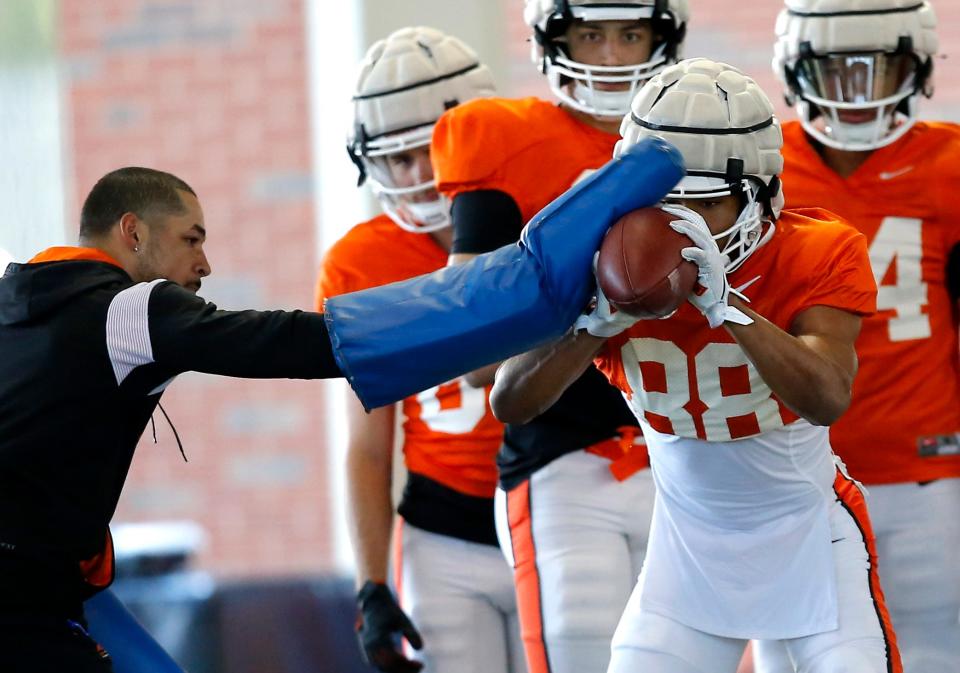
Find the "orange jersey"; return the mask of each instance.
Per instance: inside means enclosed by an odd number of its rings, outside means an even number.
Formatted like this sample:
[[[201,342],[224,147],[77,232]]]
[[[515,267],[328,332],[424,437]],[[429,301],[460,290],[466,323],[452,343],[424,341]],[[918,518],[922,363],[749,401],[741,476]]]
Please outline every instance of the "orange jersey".
[[[404,440],[403,447],[407,468],[466,495],[489,498],[494,494],[497,478],[495,457],[501,443],[503,427],[493,416],[488,403],[488,390],[472,388],[459,378],[405,399],[402,403]],[[447,253],[427,234],[417,234],[402,230],[384,214],[353,228],[331,248],[324,258],[317,287],[317,308],[321,311],[324,298],[403,280],[434,271],[446,265]]]
[[[936,452],[937,438],[960,432],[960,356],[957,309],[946,288],[946,264],[950,250],[960,242],[960,223],[956,218],[955,186],[960,183],[960,128],[953,124],[919,123],[896,143],[876,151],[848,179],[841,178],[823,162],[796,121],[783,125],[785,166],[783,178],[786,201],[790,207],[817,205],[837,213],[868,237],[873,274],[879,286],[878,313],[865,321],[857,344],[859,361],[852,406],[831,430],[831,442],[856,479],[869,483],[910,482],[960,476],[960,455],[924,455]]]
[[[519,206],[524,223],[529,221],[536,213],[575,183],[585,172],[599,168],[610,159],[619,136],[603,132],[580,121],[555,104],[531,97],[517,100],[497,98],[476,99],[445,112],[436,125],[431,146],[431,155],[438,189],[451,198],[463,192],[482,190],[498,190],[509,194]]]
[[[724,328],[710,329],[702,313],[686,302],[673,317],[663,320],[645,320],[606,342],[596,362],[612,383],[626,393],[635,411],[660,433],[711,441],[728,441],[755,436],[791,424],[799,418],[772,393],[729,332]],[[875,310],[876,286],[867,264],[867,249],[865,237],[823,210],[783,211],[774,236],[737,270],[728,276],[731,287],[744,287],[752,309],[787,332],[799,312],[816,305],[829,306],[865,316]]]

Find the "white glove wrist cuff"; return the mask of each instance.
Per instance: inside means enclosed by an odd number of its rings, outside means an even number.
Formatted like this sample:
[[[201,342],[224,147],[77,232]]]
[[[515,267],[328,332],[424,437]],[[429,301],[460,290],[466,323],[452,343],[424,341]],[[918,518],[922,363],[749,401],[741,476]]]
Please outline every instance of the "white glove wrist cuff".
[[[724,322],[729,322],[740,325],[749,325],[754,323],[754,320],[738,309],[724,304],[717,304],[705,313],[711,328],[715,328],[721,326]]]
[[[599,318],[594,314],[582,314],[575,322],[573,328],[574,333],[586,330],[591,335],[600,338],[609,338],[617,335],[629,328],[632,324],[625,324],[612,321],[605,321]]]

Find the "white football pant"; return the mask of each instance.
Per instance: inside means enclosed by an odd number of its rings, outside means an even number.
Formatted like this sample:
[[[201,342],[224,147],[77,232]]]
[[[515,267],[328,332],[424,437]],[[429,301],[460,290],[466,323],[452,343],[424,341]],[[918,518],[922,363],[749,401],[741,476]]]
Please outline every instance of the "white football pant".
[[[869,486],[867,499],[877,543],[880,576],[900,650],[905,673],[941,673],[960,670],[960,479],[942,479],[923,485],[912,483]],[[783,646],[776,642],[763,641],[755,644],[756,673],[794,673],[794,668]]]
[[[654,487],[649,469],[644,469],[621,482],[612,477],[609,460],[580,450],[563,456],[537,471],[531,478],[508,493],[498,490],[496,498],[497,530],[505,556],[514,568],[522,635],[530,673],[603,673],[609,661],[611,638],[644,560],[651,517]]]
[[[837,575],[839,611],[839,628],[829,632],[775,642],[785,650],[799,673],[902,673],[896,653],[896,646],[888,625],[883,622],[884,602],[875,573],[870,567],[868,545],[866,508],[860,503],[835,503],[831,508],[831,526],[835,567]],[[609,673],[735,673],[743,652],[746,640],[717,636],[693,629],[669,618],[642,610],[638,591],[631,598],[613,640],[613,650]],[[888,647],[894,651],[889,656]]]
[[[520,639],[511,570],[497,547],[424,531],[398,519],[394,550],[394,577],[400,604],[422,636],[424,645],[418,653],[407,646],[408,655],[424,663],[423,673],[525,673],[524,653]]]

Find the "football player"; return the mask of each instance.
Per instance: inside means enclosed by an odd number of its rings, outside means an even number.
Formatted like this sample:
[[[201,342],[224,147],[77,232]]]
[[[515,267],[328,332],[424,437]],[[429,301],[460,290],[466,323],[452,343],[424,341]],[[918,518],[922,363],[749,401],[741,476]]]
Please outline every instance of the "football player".
[[[351,531],[358,569],[361,646],[367,661],[383,671],[476,672],[521,672],[523,663],[511,573],[498,549],[493,517],[493,496],[496,483],[495,457],[503,431],[488,408],[487,389],[472,388],[457,379],[409,397],[400,404],[403,450],[408,476],[394,533],[394,581],[399,604],[386,584],[393,515],[391,484],[397,406],[388,404],[366,414],[358,401],[350,397],[347,467]],[[363,62],[354,97],[355,126],[347,147],[360,172],[360,182],[369,181],[385,212],[353,228],[329,250],[324,260],[318,284],[318,310],[326,298],[418,276],[445,267],[452,237],[448,203],[434,188],[428,145],[437,118],[447,109],[465,101],[495,93],[491,73],[462,41],[430,28],[404,28],[371,46]],[[420,653],[416,662],[406,657],[394,640],[401,632]]]
[[[500,473],[497,514],[501,545],[514,568],[522,633],[530,672],[579,673],[604,670],[609,660],[609,643],[645,555],[653,486],[639,428],[621,396],[596,369],[589,368],[554,405],[526,423],[507,426],[498,462]],[[454,234],[452,264],[516,241],[525,222],[543,206],[608,159],[619,137],[617,130],[634,94],[644,82],[676,58],[684,37],[688,13],[686,0],[591,1],[527,0],[523,16],[533,32],[533,55],[560,104],[534,98],[477,100],[448,111],[437,124],[431,148],[439,190],[451,198]],[[494,366],[467,376],[473,384],[482,385],[491,382]]]
[[[786,639],[799,670],[812,673],[901,671],[875,568],[875,551],[863,495],[831,452],[827,429],[848,407],[857,360],[854,345],[862,317],[874,311],[877,289],[868,268],[866,238],[823,210],[782,211],[780,128],[769,100],[753,81],[732,67],[697,58],[664,70],[639,92],[623,125],[620,151],[653,134],[674,143],[683,155],[688,173],[666,197],[674,228],[693,241],[682,255],[699,267],[698,289],[670,319],[641,321],[611,309],[600,291],[596,308],[558,342],[508,360],[499,371],[490,401],[501,418],[521,422],[547,405],[593,361],[625,395],[642,426],[657,488],[649,545],[641,576],[614,636],[609,672],[733,673],[748,638]]]
[[[789,0],[778,21],[774,66],[800,119],[784,124],[785,188],[789,206],[819,205],[839,214],[868,237],[872,272],[879,287],[877,315],[865,319],[857,344],[860,366],[850,410],[831,430],[831,443],[856,478],[866,484],[881,563],[879,569],[907,672],[960,671],[960,565],[955,560],[960,541],[960,372],[957,300],[960,295],[960,228],[956,221],[953,187],[960,182],[960,129],[954,124],[917,121],[919,100],[932,94],[933,60],[937,52],[936,19],[930,3],[917,0]],[[758,648],[759,670],[770,673],[794,670],[781,648],[764,643]]]

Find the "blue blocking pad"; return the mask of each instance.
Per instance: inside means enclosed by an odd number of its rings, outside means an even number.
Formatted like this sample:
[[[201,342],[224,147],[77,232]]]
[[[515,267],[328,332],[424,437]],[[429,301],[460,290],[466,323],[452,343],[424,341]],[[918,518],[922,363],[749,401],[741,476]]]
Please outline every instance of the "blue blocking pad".
[[[175,662],[128,611],[112,592],[106,589],[84,603],[84,609],[91,637],[105,648],[111,657],[115,673],[185,673],[181,667]]]
[[[594,291],[592,259],[610,225],[629,211],[656,204],[685,174],[680,153],[667,142],[652,137],[635,145],[545,207],[525,227],[520,242],[477,257],[467,263],[405,281],[328,299],[324,310],[337,363],[367,410],[389,404],[475,369],[525,351],[563,335],[585,307]]]

